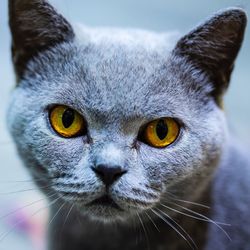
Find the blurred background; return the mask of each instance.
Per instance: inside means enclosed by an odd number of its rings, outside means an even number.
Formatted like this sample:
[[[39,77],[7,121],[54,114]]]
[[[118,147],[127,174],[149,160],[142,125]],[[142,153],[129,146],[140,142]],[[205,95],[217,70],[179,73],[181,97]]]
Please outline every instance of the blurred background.
[[[37,192],[18,157],[13,143],[7,131],[6,121],[8,101],[15,83],[10,57],[10,36],[8,26],[7,11],[7,0],[1,0],[0,3],[0,164],[1,168],[0,177],[0,250],[43,250],[43,241],[41,237],[44,235],[44,231],[47,214],[46,204],[43,196]],[[213,0],[207,1],[191,0],[187,1],[173,0],[93,0],[50,0],[51,3],[72,22],[80,22],[90,26],[106,26],[148,29],[158,31],[176,30],[185,33],[199,22],[219,9],[231,6],[239,6],[244,8],[250,17],[250,0]],[[250,68],[250,24],[247,28],[244,43],[237,60],[230,87],[225,100],[225,107],[231,129],[236,136],[242,141],[246,143],[250,143],[250,84],[249,80]]]

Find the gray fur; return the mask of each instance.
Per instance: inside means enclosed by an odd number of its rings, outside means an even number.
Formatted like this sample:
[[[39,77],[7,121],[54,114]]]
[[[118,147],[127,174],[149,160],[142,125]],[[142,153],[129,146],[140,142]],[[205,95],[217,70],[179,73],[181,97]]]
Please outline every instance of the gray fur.
[[[220,52],[213,67],[219,67],[217,62],[221,56],[228,67],[232,65],[242,42],[246,19],[244,10],[233,8],[217,14],[187,36],[183,38],[175,45],[177,38],[172,34],[157,34],[150,32],[137,30],[91,29],[84,27],[75,28],[76,37],[72,40],[64,40],[40,52],[28,61],[17,87],[13,93],[8,114],[8,122],[11,133],[16,142],[19,154],[40,188],[47,195],[53,191],[59,199],[51,207],[51,217],[57,214],[51,226],[49,236],[50,240],[49,249],[53,250],[144,249],[149,245],[150,249],[186,249],[194,247],[194,243],[186,244],[191,239],[185,240],[152,211],[163,211],[176,220],[189,232],[199,249],[235,249],[249,249],[249,229],[250,217],[247,208],[250,204],[250,198],[244,194],[249,187],[250,162],[228,135],[225,113],[217,103],[228,84],[215,82],[211,71],[198,63],[196,55],[190,56],[183,46],[183,41],[187,42],[190,34],[199,39],[202,26],[207,32],[208,45],[213,32],[219,33],[227,27],[232,31],[219,36],[216,45]],[[82,114],[88,124],[88,135],[69,139],[62,138],[55,133],[49,124],[48,111],[53,104],[61,104],[69,106]],[[168,147],[161,149],[150,147],[137,139],[141,127],[150,121],[161,117],[172,117],[178,120],[182,126],[181,133],[177,141]],[[128,171],[108,189],[109,195],[123,210],[101,206],[88,206],[90,202],[106,194],[106,187],[95,174],[91,168],[96,162],[107,165],[118,164]],[[213,220],[232,224],[226,228],[233,240],[228,240],[224,233],[212,222],[202,222],[186,217],[164,207],[160,203],[181,210],[173,202],[211,217]],[[211,210],[188,203],[174,200],[179,199],[211,205]],[[196,38],[194,47],[202,51],[204,43]],[[140,236],[141,222],[147,230],[147,237]],[[223,46],[223,39],[230,41],[231,51]],[[225,78],[229,80],[231,70],[224,70]],[[160,229],[160,233],[155,229],[150,217]],[[238,39],[231,35],[240,32]],[[218,23],[222,26],[218,29],[214,28]],[[244,179],[240,178],[244,170]]]

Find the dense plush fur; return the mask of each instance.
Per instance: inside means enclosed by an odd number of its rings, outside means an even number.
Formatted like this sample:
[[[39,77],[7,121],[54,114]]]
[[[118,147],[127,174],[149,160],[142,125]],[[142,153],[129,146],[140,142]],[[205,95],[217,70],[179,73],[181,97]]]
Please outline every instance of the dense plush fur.
[[[10,26],[12,31],[14,64],[17,74],[18,84],[13,93],[8,114],[8,123],[20,155],[40,189],[47,195],[51,206],[51,219],[49,235],[49,250],[87,250],[168,249],[250,249],[249,211],[250,197],[246,195],[249,189],[250,161],[242,149],[228,135],[225,115],[220,106],[223,94],[227,88],[235,59],[240,48],[246,23],[246,16],[243,10],[235,8],[228,9],[218,13],[185,36],[179,39],[172,33],[160,34],[138,30],[92,29],[82,27],[74,28],[45,1],[20,1],[12,0],[10,4]],[[52,130],[47,113],[54,104],[64,104],[78,111],[85,119],[88,125],[88,135],[69,139],[61,137]],[[177,140],[168,147],[160,149],[152,147],[140,141],[138,135],[145,124],[160,117],[172,117],[180,122],[181,132]],[[119,165],[126,173],[108,188],[91,169],[97,164],[103,164],[107,166]],[[120,208],[101,205],[89,205],[92,201],[107,193]],[[35,26],[27,25],[32,15]],[[16,39],[22,33],[23,40]],[[196,203],[206,204],[210,209]],[[223,225],[216,222],[232,224]]]

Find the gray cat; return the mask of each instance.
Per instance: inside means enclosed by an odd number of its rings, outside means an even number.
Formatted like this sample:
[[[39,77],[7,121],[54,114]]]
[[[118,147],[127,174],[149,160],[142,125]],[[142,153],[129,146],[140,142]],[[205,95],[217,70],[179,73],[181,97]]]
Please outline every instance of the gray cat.
[[[223,96],[229,84],[231,72],[243,39],[246,22],[246,14],[242,9],[232,8],[219,12],[184,36],[177,39],[172,33],[160,34],[140,30],[92,29],[81,26],[74,28],[45,0],[9,0],[9,7],[13,62],[17,78],[17,86],[13,92],[8,115],[8,124],[20,155],[39,188],[47,195],[51,214],[48,236],[49,240],[48,249],[53,250],[163,250],[188,249],[223,250],[250,249],[250,159],[247,152],[229,135],[223,107]]]

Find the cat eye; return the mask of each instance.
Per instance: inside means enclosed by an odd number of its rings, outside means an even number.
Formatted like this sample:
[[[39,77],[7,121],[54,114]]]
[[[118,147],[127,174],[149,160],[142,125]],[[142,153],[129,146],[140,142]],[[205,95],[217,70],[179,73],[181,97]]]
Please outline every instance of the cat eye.
[[[166,147],[167,146],[173,143],[177,138],[179,134],[180,130],[179,124],[173,119],[171,118],[159,118],[161,119],[154,120],[147,124],[144,128],[142,132],[142,141],[153,147],[160,148]]]
[[[58,106],[53,107],[51,111],[50,112],[50,117],[49,115],[51,125],[54,130],[59,134],[64,137],[70,138],[71,137],[75,137],[81,135],[86,134],[86,124],[82,116],[76,111],[66,106],[62,105],[58,105]]]

